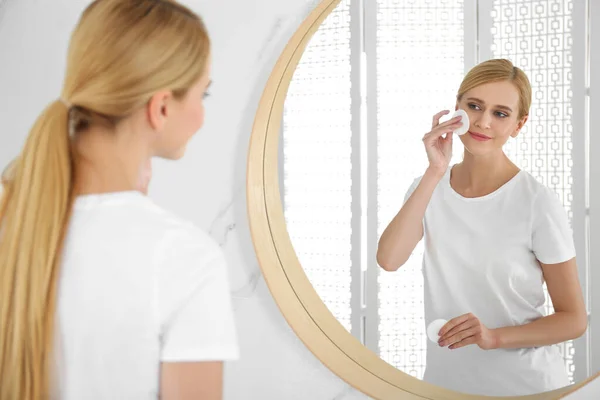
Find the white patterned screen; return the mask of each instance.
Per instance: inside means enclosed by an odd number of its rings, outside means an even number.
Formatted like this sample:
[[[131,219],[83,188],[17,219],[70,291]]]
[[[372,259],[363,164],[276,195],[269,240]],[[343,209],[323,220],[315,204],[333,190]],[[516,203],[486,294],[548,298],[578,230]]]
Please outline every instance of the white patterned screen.
[[[283,187],[284,213],[289,234],[296,253],[309,279],[328,308],[347,330],[351,331],[351,269],[352,229],[351,190],[352,186],[351,141],[351,129],[350,0],[343,0],[333,13],[329,16],[309,43],[293,78],[285,104],[283,123]]]
[[[377,0],[377,114],[378,130],[377,144],[378,154],[377,209],[378,237],[401,207],[405,193],[413,180],[424,173],[427,161],[421,137],[430,130],[433,115],[443,109],[454,109],[457,89],[464,75],[464,22],[463,1],[445,0],[416,1],[412,0]],[[385,361],[411,375],[422,379],[425,367],[426,345],[423,300],[423,278],[421,270],[423,250],[421,242],[404,266],[395,273],[381,273],[379,277],[379,354]],[[455,147],[454,163],[463,155]],[[455,146],[461,141],[455,140]]]
[[[525,71],[529,78],[533,89],[533,97],[529,120],[517,138],[509,142],[506,148],[509,156],[515,162],[557,193],[570,217],[572,217],[572,161],[571,157],[573,128],[572,123],[572,39],[571,35],[573,0],[494,0],[492,12],[493,24],[491,28],[492,46],[492,54],[494,58],[507,58]],[[561,345],[561,349],[571,381],[575,372],[573,343],[569,341]],[[554,311],[546,290],[548,314]]]

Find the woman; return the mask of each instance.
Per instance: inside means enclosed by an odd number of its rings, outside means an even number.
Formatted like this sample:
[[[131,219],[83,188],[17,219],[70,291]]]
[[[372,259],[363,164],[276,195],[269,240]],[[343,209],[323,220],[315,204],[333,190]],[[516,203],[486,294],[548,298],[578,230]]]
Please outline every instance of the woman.
[[[509,138],[517,136],[527,120],[531,101],[531,88],[527,76],[508,60],[496,59],[476,65],[465,77],[458,91],[456,108],[466,110],[470,122],[469,131],[460,138],[465,148],[463,161],[449,168],[454,130],[461,126],[460,116],[439,124],[440,119],[448,110],[434,115],[432,129],[423,139],[429,162],[427,170],[409,189],[403,206],[381,236],[377,256],[378,264],[387,271],[395,271],[405,263],[420,240],[425,239],[423,266],[425,293],[425,319],[427,324],[437,319],[449,320],[439,332],[439,346],[429,345],[424,380],[440,386],[467,393],[486,395],[523,395],[556,389],[569,384],[565,366],[556,344],[581,336],[587,328],[587,318],[578,277],[574,246],[567,216],[555,194],[509,160],[502,148]],[[550,316],[544,316],[544,280],[556,311]]]
[[[171,0],[96,0],[84,11],[71,39],[65,79],[61,97],[49,105],[36,121],[19,156],[3,176],[3,193],[0,209],[0,399],[53,399],[218,399],[222,397],[222,361],[236,358],[238,351],[224,258],[220,248],[203,231],[159,208],[144,195],[150,175],[150,158],[157,157],[174,160],[183,157],[188,140],[203,126],[204,112],[203,100],[210,82],[210,43],[203,21],[187,8]]]

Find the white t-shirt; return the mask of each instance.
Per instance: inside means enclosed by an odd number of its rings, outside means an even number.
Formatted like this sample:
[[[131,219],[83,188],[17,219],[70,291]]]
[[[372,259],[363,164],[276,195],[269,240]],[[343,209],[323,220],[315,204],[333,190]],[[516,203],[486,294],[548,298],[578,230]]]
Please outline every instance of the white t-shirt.
[[[239,356],[226,265],[221,249],[208,235],[192,225],[161,209],[141,193],[132,191],[98,195],[80,196],[76,200],[65,244],[58,289],[56,347],[56,393],[61,400],[118,399],[158,399],[161,362],[191,362],[232,360]]]
[[[491,194],[476,198],[464,198],[450,186],[450,167],[434,191],[424,217],[424,257],[423,261],[425,321],[427,325],[438,318],[449,320],[467,313],[473,313],[488,329],[523,325],[545,316],[542,268],[538,262],[553,264],[567,261],[576,256],[568,216],[556,195],[525,171],[520,171],[513,179]],[[555,389],[569,385],[565,364],[556,345],[533,348],[482,350],[475,344],[452,350],[428,342],[426,368],[424,380],[436,385],[465,393],[497,396],[526,395]],[[414,181],[405,197],[406,202],[420,181],[420,177]]]

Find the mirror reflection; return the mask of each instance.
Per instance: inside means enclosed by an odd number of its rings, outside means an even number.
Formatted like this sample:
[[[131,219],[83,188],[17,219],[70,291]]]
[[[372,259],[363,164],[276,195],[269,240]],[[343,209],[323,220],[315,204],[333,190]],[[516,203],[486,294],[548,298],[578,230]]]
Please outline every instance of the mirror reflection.
[[[279,165],[280,187],[287,228],[296,254],[314,288],[338,321],[366,346],[396,368],[434,384],[467,393],[490,395],[525,395],[559,388],[590,376],[585,295],[591,283],[587,281],[586,214],[586,78],[585,46],[573,47],[573,25],[586,17],[571,1],[439,1],[343,0],[314,35],[294,75],[285,104]],[[460,109],[463,116],[451,118]]]

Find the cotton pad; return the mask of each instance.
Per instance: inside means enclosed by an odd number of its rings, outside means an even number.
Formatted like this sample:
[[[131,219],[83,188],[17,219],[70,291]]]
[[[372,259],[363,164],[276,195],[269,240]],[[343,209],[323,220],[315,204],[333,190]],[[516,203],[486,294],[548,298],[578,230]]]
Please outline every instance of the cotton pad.
[[[433,321],[428,325],[426,332],[427,330],[427,332],[428,339],[437,344],[440,337],[438,334],[439,330],[449,321],[442,319],[438,319]]]
[[[462,117],[461,121],[462,125],[456,129],[455,129],[453,133],[457,135],[464,135],[469,130],[470,124],[469,118],[467,113],[462,109],[457,109],[454,113],[450,119],[452,119],[458,116]]]

